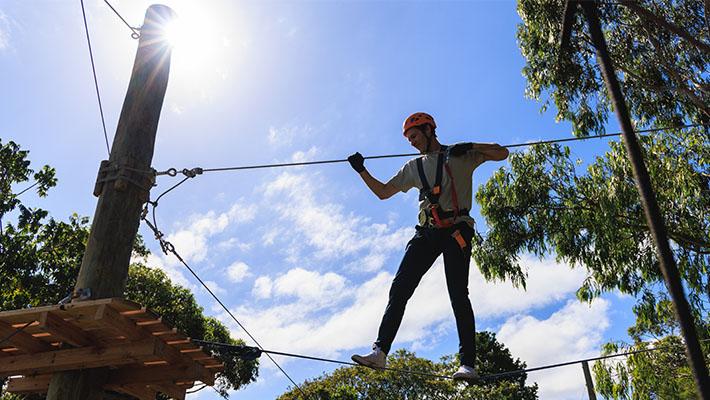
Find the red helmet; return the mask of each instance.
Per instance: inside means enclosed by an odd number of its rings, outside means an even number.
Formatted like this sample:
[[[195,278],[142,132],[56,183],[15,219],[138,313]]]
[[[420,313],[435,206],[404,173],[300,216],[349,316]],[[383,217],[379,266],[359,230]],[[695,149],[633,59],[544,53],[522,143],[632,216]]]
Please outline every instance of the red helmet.
[[[436,128],[436,124],[432,116],[426,113],[418,112],[411,115],[404,121],[403,128],[403,133],[406,137],[406,132],[408,129],[426,124],[431,124],[433,128]]]

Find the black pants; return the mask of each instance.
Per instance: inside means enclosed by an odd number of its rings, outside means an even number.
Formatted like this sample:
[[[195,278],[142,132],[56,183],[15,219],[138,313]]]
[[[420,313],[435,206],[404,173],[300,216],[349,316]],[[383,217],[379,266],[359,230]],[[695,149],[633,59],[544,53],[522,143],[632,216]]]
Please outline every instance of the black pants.
[[[471,249],[470,245],[473,231],[467,224],[462,223],[450,228],[425,228],[417,226],[415,235],[409,242],[398,270],[393,280],[389,295],[389,301],[381,322],[376,343],[385,353],[389,353],[390,348],[401,323],[406,305],[424,275],[430,268],[438,256],[443,253],[447,287],[457,326],[459,341],[459,352],[462,365],[474,366],[476,356],[474,315],[468,295],[468,281]],[[462,249],[457,241],[451,235],[457,228],[468,245]]]

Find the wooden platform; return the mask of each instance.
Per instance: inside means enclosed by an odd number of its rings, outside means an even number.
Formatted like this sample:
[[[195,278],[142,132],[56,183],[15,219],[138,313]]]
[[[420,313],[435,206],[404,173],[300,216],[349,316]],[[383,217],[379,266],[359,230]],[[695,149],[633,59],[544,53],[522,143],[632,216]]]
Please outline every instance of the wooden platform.
[[[52,372],[101,367],[110,367],[109,378],[104,388],[133,396],[139,399],[154,399],[158,391],[177,399],[184,399],[186,390],[198,380],[210,386],[214,384],[214,375],[223,369],[222,363],[153,313],[137,303],[121,299],[103,299],[35,308],[0,312],[0,339],[4,338],[31,321],[29,326],[8,340],[0,344],[0,377],[11,377],[8,387],[9,393],[47,393]]]

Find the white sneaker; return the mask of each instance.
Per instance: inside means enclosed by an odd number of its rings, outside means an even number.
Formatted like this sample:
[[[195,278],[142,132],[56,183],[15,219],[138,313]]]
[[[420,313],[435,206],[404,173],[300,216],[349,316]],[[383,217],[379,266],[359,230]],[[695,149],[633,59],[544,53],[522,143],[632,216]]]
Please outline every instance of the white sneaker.
[[[475,379],[479,378],[479,375],[475,369],[469,366],[461,365],[459,369],[453,374],[452,378],[455,380],[468,380]]]
[[[355,355],[351,356],[351,359],[358,364],[376,369],[384,369],[386,366],[386,355],[377,345],[373,345],[373,350],[368,354],[363,356],[359,355]]]

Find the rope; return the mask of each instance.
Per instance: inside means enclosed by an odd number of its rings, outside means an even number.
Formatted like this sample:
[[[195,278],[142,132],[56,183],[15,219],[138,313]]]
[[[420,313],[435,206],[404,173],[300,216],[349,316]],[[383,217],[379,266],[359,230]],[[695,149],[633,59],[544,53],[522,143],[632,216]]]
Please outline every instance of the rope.
[[[172,253],[218,303],[237,324],[261,350],[263,347],[256,339],[223,303],[194,271],[177,252],[172,244],[164,239],[164,234],[157,229],[157,224],[153,225],[146,219],[148,203],[153,205],[153,219],[155,224],[155,209],[157,205],[157,201],[147,203],[144,209],[141,217],[154,233],[156,238],[160,243],[162,249],[165,254]],[[305,398],[309,398],[303,391],[282,367],[267,352],[267,356],[276,366],[302,394]],[[188,179],[188,177],[159,196],[158,199]]]
[[[198,170],[202,172],[216,172],[255,169],[315,165],[349,162],[347,159],[335,159],[333,160],[328,160],[286,163],[256,165],[215,168],[196,168],[192,170],[183,169],[181,172]],[[584,137],[565,138],[532,142],[518,143],[500,146],[500,147],[511,148],[544,144],[548,144],[595,139],[622,135],[620,133],[615,133]],[[696,124],[639,130],[635,133],[647,133],[665,130],[676,130],[697,127],[705,127],[710,126],[710,122],[705,124]],[[372,156],[362,157],[365,159],[376,159],[406,157],[420,156],[420,153],[407,153],[405,154],[397,154]],[[174,167],[165,171],[156,173],[156,175],[163,175],[176,176],[178,171]],[[484,147],[475,150],[486,150],[495,149],[499,147]]]
[[[638,350],[591,358],[577,360],[531,368],[492,374],[471,379],[470,380],[475,382],[491,380],[533,372],[548,369],[557,368],[574,364],[611,358],[655,351],[675,347],[681,347],[685,344],[676,344],[652,348],[648,349]],[[257,350],[264,353],[311,360],[327,362],[366,368],[371,368],[356,363],[303,355],[260,349]],[[381,368],[381,370],[420,375],[436,378],[447,379],[454,379],[449,376],[410,370],[391,368]],[[238,352],[243,352],[250,347],[192,339],[194,342],[209,345],[230,349],[234,349]],[[706,339],[699,342],[708,342],[710,339]]]
[[[81,5],[84,24],[88,46],[92,69],[95,86],[100,113],[106,145],[107,151],[110,157],[110,149],[106,127],[106,126],[99,89],[92,48],[89,33],[85,10],[84,4],[84,0],[81,0]]]

